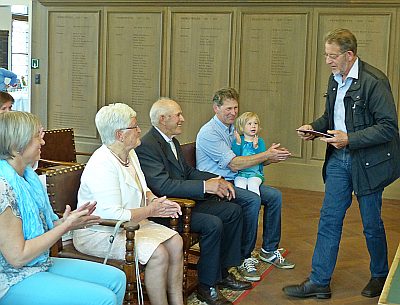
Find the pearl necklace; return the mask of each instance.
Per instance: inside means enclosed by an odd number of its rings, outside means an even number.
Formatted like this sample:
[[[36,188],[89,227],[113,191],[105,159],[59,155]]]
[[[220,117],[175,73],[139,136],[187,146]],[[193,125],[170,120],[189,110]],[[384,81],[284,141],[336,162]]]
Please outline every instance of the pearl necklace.
[[[130,161],[128,156],[127,161],[123,161],[120,157],[109,148],[110,152],[113,154],[120,163],[122,165],[125,167],[129,167]]]

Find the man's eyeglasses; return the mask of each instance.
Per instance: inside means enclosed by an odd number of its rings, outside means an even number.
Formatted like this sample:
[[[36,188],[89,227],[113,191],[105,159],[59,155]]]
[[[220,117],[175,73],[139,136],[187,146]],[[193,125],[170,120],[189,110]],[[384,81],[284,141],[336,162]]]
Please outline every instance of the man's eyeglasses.
[[[343,54],[347,52],[342,52],[338,54],[331,54],[323,53],[323,56],[326,58],[324,59],[328,58],[334,60],[336,59]]]
[[[139,126],[137,123],[136,125],[131,127],[122,128],[119,130],[128,130],[135,129],[139,128]]]

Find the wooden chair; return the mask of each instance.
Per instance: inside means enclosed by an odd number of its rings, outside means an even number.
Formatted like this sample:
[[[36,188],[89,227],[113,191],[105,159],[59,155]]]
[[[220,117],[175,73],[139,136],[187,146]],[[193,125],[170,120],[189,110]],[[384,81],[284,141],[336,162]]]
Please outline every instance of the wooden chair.
[[[197,286],[197,279],[192,278],[189,282],[189,269],[195,269],[195,265],[191,264],[189,261],[189,254],[191,254],[191,247],[199,241],[199,237],[198,234],[191,232],[190,225],[192,209],[195,205],[195,201],[190,199],[178,198],[167,198],[180,204],[182,211],[182,215],[183,229],[181,233],[183,241],[183,286],[184,304],[187,304],[187,300],[191,293],[196,290]],[[178,232],[178,219],[170,219],[170,228]]]
[[[64,211],[67,204],[69,204],[73,210],[77,207],[77,195],[80,183],[80,178],[84,168],[84,164],[77,164],[67,167],[63,167],[46,171],[47,183],[47,188],[50,202],[55,212],[61,216]],[[125,305],[131,305],[135,296],[135,286],[136,280],[134,256],[133,252],[135,231],[139,228],[139,225],[132,222],[126,222],[120,226],[125,229],[127,238],[126,245],[126,255],[124,261],[118,260],[108,260],[107,263],[121,269],[125,272],[127,279],[127,287],[124,302]],[[198,283],[188,281],[188,260],[189,250],[195,241],[195,235],[190,232],[190,228],[191,210],[195,204],[193,200],[178,198],[169,198],[181,204],[182,210],[183,232],[181,233],[183,240],[183,255],[184,259],[183,278],[183,288],[185,304],[187,303],[187,297],[193,292]],[[51,256],[81,259],[99,262],[102,263],[104,259],[84,254],[76,250],[72,243],[63,244],[61,240],[51,249]],[[99,224],[114,227],[117,221],[113,220],[104,220]],[[178,219],[171,219],[170,227],[178,232]]]
[[[196,168],[196,142],[194,141],[192,142],[190,142],[182,144],[181,147],[184,157],[187,163],[194,168]]]
[[[187,261],[185,268],[190,269],[197,270],[197,264],[189,261],[189,255],[193,255],[196,257],[200,256],[200,249],[198,246],[199,238],[199,234],[187,231],[187,236],[182,235],[185,243],[184,250],[184,255],[187,256],[183,259]],[[193,166],[191,167],[196,168],[196,141],[181,144],[181,149],[183,153],[184,158],[188,165]],[[197,281],[193,281],[192,283],[187,283],[186,289],[188,296],[197,288]]]
[[[81,175],[85,165],[78,164],[72,166],[46,171],[47,187],[50,202],[55,212],[61,216],[64,211],[67,204],[74,210],[77,205],[77,193],[79,188]],[[126,275],[127,283],[126,291],[124,299],[124,305],[134,305],[136,278],[134,252],[134,243],[135,231],[139,229],[139,225],[130,221],[122,224],[121,227],[126,231],[126,251],[125,260],[114,260],[110,259],[107,263],[123,270]],[[50,250],[51,256],[67,258],[82,259],[102,263],[104,259],[84,254],[76,250],[72,242],[68,243],[63,243],[61,239]],[[114,227],[117,221],[113,220],[104,220],[99,224]]]
[[[81,152],[77,152],[75,148],[74,131],[72,128],[67,128],[63,129],[44,130],[44,137],[45,145],[42,146],[41,151],[41,160],[40,158],[37,173],[44,173],[48,167],[59,166],[69,166],[77,164],[77,156],[90,156],[90,153]]]

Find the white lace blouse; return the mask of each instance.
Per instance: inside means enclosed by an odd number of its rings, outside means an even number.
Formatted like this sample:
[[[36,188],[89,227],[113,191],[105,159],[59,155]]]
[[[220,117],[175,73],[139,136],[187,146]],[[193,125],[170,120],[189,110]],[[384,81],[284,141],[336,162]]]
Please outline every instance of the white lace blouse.
[[[0,251],[0,298],[2,298],[7,292],[10,287],[18,283],[28,277],[36,273],[46,271],[52,265],[52,261],[50,257],[48,258],[46,262],[36,266],[28,267],[16,268],[7,262]],[[12,212],[16,217],[21,218],[19,209],[16,201],[16,197],[14,192],[11,187],[3,177],[0,177],[0,215],[9,207],[11,208]]]

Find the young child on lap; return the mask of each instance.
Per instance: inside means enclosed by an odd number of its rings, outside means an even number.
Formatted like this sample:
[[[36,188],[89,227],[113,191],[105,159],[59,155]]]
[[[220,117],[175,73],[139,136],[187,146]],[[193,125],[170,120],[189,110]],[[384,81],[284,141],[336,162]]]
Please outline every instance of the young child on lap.
[[[245,112],[237,118],[235,125],[235,139],[232,144],[232,151],[238,156],[248,156],[260,153],[266,150],[264,139],[258,137],[260,129],[260,121],[258,115],[252,112]],[[240,170],[234,181],[235,186],[251,191],[260,195],[259,187],[264,181],[263,164],[259,164],[252,167]]]

